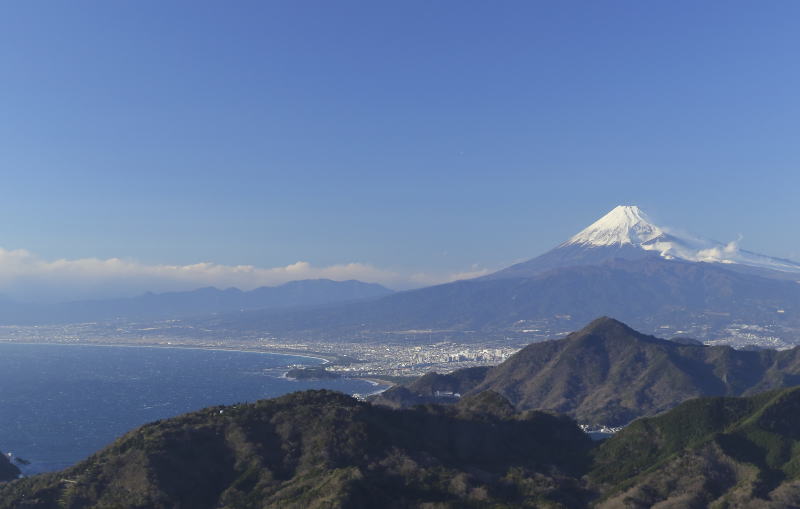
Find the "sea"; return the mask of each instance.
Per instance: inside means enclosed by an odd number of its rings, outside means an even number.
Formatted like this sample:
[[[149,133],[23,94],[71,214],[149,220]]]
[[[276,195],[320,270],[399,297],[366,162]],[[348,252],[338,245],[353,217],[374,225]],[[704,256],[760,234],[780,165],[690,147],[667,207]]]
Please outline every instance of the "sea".
[[[324,359],[288,355],[208,349],[79,345],[0,343],[0,450],[24,461],[17,463],[26,475],[61,469],[76,463],[114,441],[119,436],[143,424],[210,406],[255,401],[301,390],[325,388],[351,394],[369,394],[384,388],[368,381],[353,379],[313,380],[291,380],[284,377],[288,367],[299,365],[312,366],[324,363]]]

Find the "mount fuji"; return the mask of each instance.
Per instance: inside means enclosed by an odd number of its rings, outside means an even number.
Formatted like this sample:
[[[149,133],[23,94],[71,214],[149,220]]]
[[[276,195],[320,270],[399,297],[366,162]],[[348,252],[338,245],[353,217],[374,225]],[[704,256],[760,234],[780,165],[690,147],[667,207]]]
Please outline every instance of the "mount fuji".
[[[668,260],[722,264],[733,270],[760,274],[768,277],[800,280],[800,263],[759,254],[739,249],[737,242],[723,243],[684,233],[676,233],[668,228],[655,225],[639,207],[619,205],[595,222],[554,249],[536,258],[517,264],[484,277],[490,279],[534,276],[550,270],[563,267],[601,264],[616,259],[636,260],[655,257]]]
[[[250,311],[205,321],[202,326],[235,332],[262,331],[296,337],[356,338],[373,337],[417,340],[516,341],[521,344],[550,337],[575,328],[599,316],[613,316],[646,333],[662,336],[688,336],[708,341],[743,346],[747,344],[783,348],[800,342],[800,267],[798,263],[740,250],[736,243],[725,244],[682,233],[655,224],[636,206],[619,206],[560,245],[535,258],[482,277],[402,292],[366,301],[288,312]]]

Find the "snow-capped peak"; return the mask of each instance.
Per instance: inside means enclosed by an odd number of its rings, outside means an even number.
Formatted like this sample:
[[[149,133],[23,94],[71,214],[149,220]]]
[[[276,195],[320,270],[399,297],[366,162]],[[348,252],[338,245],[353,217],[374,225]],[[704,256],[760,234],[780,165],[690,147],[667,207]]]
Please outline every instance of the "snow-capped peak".
[[[635,205],[621,205],[616,207],[603,217],[568,240],[564,245],[577,244],[587,246],[602,246],[623,245],[627,244],[638,245],[651,241],[664,233],[662,229],[650,222],[642,211]]]
[[[753,272],[753,268],[767,270],[780,279],[796,280],[800,284],[800,263],[750,252],[739,248],[740,239],[732,242],[722,243],[664,226],[658,226],[651,222],[643,211],[632,205],[616,207],[601,218],[556,248],[533,259],[516,264],[486,277],[491,278],[514,277],[530,277],[556,268],[602,264],[610,260],[623,259],[635,260],[655,256],[668,260],[725,264],[734,271],[746,265],[745,272]],[[776,276],[776,272],[784,273]]]
[[[800,273],[800,263],[759,254],[739,249],[738,241],[730,242],[726,244],[685,233],[678,233],[673,230],[654,225],[637,206],[617,206],[607,214],[571,238],[559,247],[575,245],[588,248],[622,246],[631,246],[642,250],[656,253],[666,259],[680,259],[688,261],[743,265],[765,269],[794,273]]]

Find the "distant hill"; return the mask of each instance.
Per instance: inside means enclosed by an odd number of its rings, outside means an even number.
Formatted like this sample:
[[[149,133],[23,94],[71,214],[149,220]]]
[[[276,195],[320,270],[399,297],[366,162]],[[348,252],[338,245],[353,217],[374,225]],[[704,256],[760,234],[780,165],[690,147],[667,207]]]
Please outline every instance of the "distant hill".
[[[469,368],[446,375],[428,374],[409,384],[389,389],[376,398],[376,402],[397,407],[437,401],[437,392],[455,392],[468,395],[490,390],[501,394],[519,409],[544,409],[574,416],[580,423],[622,425],[638,417],[656,414],[674,407],[688,399],[701,396],[744,395],[775,388],[800,385],[800,347],[783,351],[768,350],[740,351],[724,346],[709,347],[695,344],[683,344],[642,334],[611,318],[601,318],[563,339],[531,344],[493,368]]]
[[[284,309],[359,301],[389,295],[392,291],[380,285],[352,280],[344,281],[335,281],[324,279],[294,281],[272,287],[262,287],[247,291],[231,288],[224,290],[211,287],[182,292],[148,293],[137,297],[103,300],[78,301],[49,305],[21,304],[6,300],[0,303],[0,324],[17,324],[71,323],[108,320],[121,318],[143,320],[178,318],[208,314],[260,309]]]
[[[492,392],[469,398],[450,408],[434,407],[397,411],[372,406],[341,394],[324,391],[309,391],[251,404],[215,407],[145,426],[126,435],[107,448],[66,471],[26,478],[0,488],[0,509],[67,507],[73,509],[95,507],[170,509],[254,508],[421,507],[491,507],[585,507],[588,492],[580,488],[577,478],[588,470],[591,441],[571,420],[539,412],[516,414],[507,401]]]
[[[590,478],[603,496],[597,503],[598,507],[625,507],[634,508],[665,507],[751,507],[777,508],[800,507],[800,387],[764,393],[748,398],[708,398],[692,400],[661,416],[636,421],[602,445],[595,453],[595,461]]]

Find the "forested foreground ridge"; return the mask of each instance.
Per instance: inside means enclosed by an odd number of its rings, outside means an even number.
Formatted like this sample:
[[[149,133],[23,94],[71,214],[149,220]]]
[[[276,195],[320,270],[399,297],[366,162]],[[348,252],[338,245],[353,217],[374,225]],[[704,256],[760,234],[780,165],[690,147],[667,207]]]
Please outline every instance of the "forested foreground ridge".
[[[99,507],[149,508],[376,507],[413,507],[432,502],[444,507],[493,505],[578,507],[587,504],[589,494],[577,480],[587,470],[592,442],[569,418],[538,412],[516,413],[510,403],[493,393],[482,394],[448,407],[434,406],[399,411],[371,405],[331,391],[308,391],[250,404],[211,408],[147,425],[127,434],[101,452],[64,471],[18,480],[0,488],[0,508],[76,508]]]
[[[537,411],[517,411],[505,398],[491,391],[464,398],[453,406],[425,405],[410,409],[393,409],[368,404],[331,391],[307,391],[255,403],[212,408],[149,424],[125,435],[110,446],[67,470],[13,481],[0,486],[0,508],[179,508],[484,507],[650,507],[659,503],[666,507],[791,507],[800,505],[800,392],[799,388],[772,391],[745,398],[706,398],[691,400],[660,416],[637,420],[611,439],[594,444],[570,418]]]

